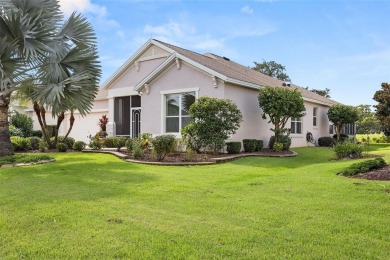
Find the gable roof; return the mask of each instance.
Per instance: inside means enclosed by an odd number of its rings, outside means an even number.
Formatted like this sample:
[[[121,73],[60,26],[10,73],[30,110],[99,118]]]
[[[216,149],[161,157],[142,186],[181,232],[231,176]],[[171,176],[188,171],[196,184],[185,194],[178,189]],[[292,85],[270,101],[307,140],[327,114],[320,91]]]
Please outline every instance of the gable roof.
[[[166,43],[153,39],[155,41],[196,62],[231,79],[254,84],[259,86],[259,88],[263,86],[283,86],[283,81],[269,76],[225,58],[211,53],[201,54],[188,50]],[[297,89],[302,95],[305,100],[320,103],[327,105],[340,104],[335,101],[293,84],[290,85],[291,89]]]

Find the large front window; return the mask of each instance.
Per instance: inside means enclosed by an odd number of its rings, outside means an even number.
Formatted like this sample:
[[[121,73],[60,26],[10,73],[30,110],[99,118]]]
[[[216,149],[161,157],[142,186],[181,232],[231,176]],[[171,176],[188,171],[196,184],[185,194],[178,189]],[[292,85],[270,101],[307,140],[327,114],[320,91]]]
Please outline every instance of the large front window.
[[[300,118],[291,118],[291,133],[294,134],[301,134],[302,132],[302,118],[298,117]]]
[[[166,117],[165,132],[168,133],[179,133],[181,128],[183,128],[191,122],[191,118],[189,115],[189,109],[191,105],[195,102],[195,98],[196,96],[195,92],[186,92],[188,93],[173,94],[169,94],[165,95],[166,109],[166,114],[165,112]]]

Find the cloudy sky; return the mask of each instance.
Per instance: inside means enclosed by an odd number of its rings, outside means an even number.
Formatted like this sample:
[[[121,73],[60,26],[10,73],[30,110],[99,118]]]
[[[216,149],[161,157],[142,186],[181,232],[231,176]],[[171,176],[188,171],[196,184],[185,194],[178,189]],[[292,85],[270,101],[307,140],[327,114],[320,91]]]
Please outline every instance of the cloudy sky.
[[[273,60],[284,65],[293,83],[305,87],[321,89],[331,88],[331,97],[340,102],[353,105],[364,104],[376,104],[371,98],[382,82],[390,82],[390,28],[389,24],[390,0],[379,0],[365,1],[359,0],[255,0],[249,1],[219,0],[200,1],[176,0],[59,0],[65,15],[75,11],[83,13],[92,22],[98,37],[100,55],[103,68],[102,83],[141,46],[151,37],[201,53],[211,52],[231,59],[246,66],[252,66],[254,61]]]

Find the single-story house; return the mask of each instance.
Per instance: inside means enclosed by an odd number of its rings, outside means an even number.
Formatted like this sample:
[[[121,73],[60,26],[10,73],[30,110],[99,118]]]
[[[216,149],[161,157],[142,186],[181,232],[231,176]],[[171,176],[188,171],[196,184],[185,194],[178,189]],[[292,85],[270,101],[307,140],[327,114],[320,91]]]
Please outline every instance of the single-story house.
[[[111,76],[101,87],[90,115],[84,118],[77,118],[71,136],[77,139],[86,141],[89,134],[94,134],[99,131],[98,120],[105,113],[109,119],[107,130],[108,136],[127,136],[136,137],[140,133],[150,133],[154,135],[167,134],[173,134],[180,138],[180,130],[191,121],[186,108],[194,102],[198,97],[205,96],[230,99],[235,103],[242,112],[243,120],[236,134],[231,137],[231,141],[241,141],[248,138],[262,139],[266,145],[273,134],[270,130],[271,126],[267,120],[262,119],[261,112],[257,98],[259,89],[264,86],[283,86],[287,88],[296,89],[301,93],[305,103],[306,115],[301,118],[292,118],[288,124],[291,129],[292,147],[314,145],[305,139],[309,131],[315,139],[332,134],[332,128],[326,113],[331,105],[339,103],[293,84],[287,84],[280,80],[268,76],[232,61],[228,58],[209,53],[201,54],[172,45],[155,39],[150,39]],[[67,131],[67,117],[64,122],[63,132]]]

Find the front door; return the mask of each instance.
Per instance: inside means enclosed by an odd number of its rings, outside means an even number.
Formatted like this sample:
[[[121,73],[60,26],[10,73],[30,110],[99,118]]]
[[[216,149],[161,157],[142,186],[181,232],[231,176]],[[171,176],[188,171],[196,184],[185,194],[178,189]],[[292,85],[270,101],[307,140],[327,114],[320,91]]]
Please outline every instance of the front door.
[[[131,130],[131,137],[134,138],[138,138],[141,130],[141,108],[139,107],[137,108],[131,108],[131,126],[130,124]]]

